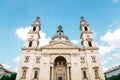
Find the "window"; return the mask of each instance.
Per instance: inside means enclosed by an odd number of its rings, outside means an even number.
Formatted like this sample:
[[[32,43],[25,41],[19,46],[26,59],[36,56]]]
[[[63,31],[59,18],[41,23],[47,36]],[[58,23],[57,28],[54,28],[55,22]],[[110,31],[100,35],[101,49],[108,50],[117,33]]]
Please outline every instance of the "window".
[[[26,56],[25,58],[25,62],[29,62],[29,56]]]
[[[88,32],[88,28],[86,27],[84,27],[86,32],[87,30]]]
[[[92,45],[91,41],[88,41],[89,48],[90,47],[92,47]]]
[[[96,62],[95,56],[91,56],[92,60],[92,62]]]
[[[39,68],[36,67],[32,69],[34,69],[33,78],[33,80],[39,80],[38,77],[39,79],[38,75],[39,77]]]
[[[79,57],[81,58],[81,63],[84,63],[85,61],[85,57],[81,56],[83,57]]]
[[[86,80],[87,78],[87,69],[88,68],[85,67],[81,68],[81,69],[83,77],[83,80],[85,79]]]
[[[100,78],[99,75],[99,71],[98,73],[99,67],[95,66],[96,67],[93,67],[95,78],[96,79]]]
[[[26,78],[27,71],[28,67],[24,66],[23,68],[22,66],[22,71],[21,78],[24,79]]]
[[[38,71],[35,71],[34,76],[34,78],[38,78]]]
[[[59,61],[59,65],[61,65],[61,61]]]
[[[64,62],[62,61],[57,61],[57,66],[65,65],[64,64]]]
[[[40,57],[36,57],[36,63],[39,63],[40,61]]]
[[[99,78],[98,70],[93,71],[95,72],[95,78]]]
[[[34,26],[33,29],[34,32],[36,30],[36,26]]]
[[[23,70],[22,77],[22,78],[26,78],[26,74],[27,70]]]
[[[83,78],[87,78],[86,71],[83,71]]]
[[[29,42],[29,47],[32,47],[32,41]]]
[[[37,47],[39,45],[39,41],[37,41]]]
[[[29,42],[29,47],[33,46],[32,45],[32,41]]]

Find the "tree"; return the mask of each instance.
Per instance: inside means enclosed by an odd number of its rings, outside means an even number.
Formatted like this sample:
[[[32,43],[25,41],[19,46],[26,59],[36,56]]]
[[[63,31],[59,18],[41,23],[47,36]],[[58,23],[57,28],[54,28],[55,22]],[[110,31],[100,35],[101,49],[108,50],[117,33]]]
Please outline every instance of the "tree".
[[[11,80],[15,80],[16,78],[16,73],[12,73],[10,77],[8,78]]]
[[[0,80],[15,80],[16,78],[16,73],[12,73],[10,76],[6,75],[3,76]]]
[[[118,75],[114,75],[108,78],[105,79],[107,80],[120,80],[120,72]]]
[[[8,75],[4,75],[0,80],[9,80],[9,76]]]

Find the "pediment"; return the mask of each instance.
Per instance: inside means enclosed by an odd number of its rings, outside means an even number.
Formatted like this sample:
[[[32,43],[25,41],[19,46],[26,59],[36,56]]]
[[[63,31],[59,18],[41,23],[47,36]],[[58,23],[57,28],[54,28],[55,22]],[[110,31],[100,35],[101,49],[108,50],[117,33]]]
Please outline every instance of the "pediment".
[[[67,49],[72,48],[77,48],[77,49],[81,47],[77,46],[76,46],[72,44],[68,43],[60,42],[56,42],[58,43],[51,44],[41,47],[42,48],[52,48],[56,49],[54,48],[58,49],[56,48],[62,49],[66,48],[65,49],[69,48]]]

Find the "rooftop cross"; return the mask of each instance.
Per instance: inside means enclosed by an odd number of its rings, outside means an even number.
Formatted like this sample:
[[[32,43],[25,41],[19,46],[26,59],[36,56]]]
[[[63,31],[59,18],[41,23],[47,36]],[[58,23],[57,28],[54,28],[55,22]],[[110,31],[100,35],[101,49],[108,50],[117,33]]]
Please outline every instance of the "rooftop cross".
[[[65,35],[63,29],[62,31],[62,26],[60,25],[59,24],[57,32],[53,37],[52,39],[59,38],[59,39],[64,38],[68,40],[68,37]]]

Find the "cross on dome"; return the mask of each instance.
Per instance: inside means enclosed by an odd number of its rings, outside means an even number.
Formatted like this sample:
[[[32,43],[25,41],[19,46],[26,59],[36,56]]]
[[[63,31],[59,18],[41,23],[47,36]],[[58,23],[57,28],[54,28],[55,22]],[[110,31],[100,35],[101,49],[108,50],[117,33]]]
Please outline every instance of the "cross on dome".
[[[63,38],[67,40],[68,40],[68,37],[65,35],[63,29],[62,31],[62,26],[60,24],[58,27],[57,33],[53,36],[52,40],[56,39],[54,38],[59,38],[59,39]]]

